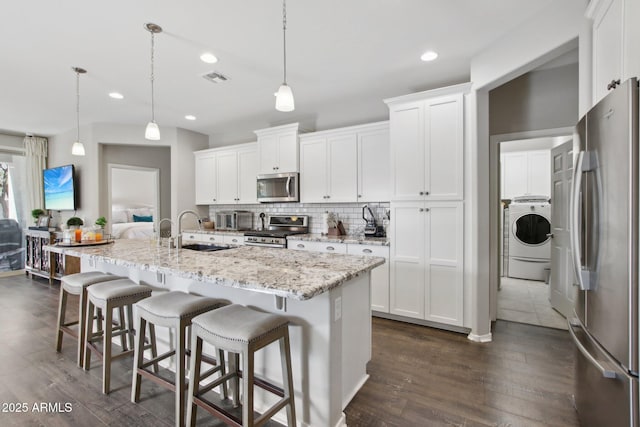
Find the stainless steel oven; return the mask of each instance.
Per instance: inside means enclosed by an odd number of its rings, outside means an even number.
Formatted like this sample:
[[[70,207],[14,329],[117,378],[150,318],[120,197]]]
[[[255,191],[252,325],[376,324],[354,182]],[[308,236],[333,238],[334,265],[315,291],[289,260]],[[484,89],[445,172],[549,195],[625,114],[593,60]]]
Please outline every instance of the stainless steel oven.
[[[268,202],[299,202],[299,175],[296,171],[295,173],[284,173],[261,175],[257,175],[257,198],[260,203]]]

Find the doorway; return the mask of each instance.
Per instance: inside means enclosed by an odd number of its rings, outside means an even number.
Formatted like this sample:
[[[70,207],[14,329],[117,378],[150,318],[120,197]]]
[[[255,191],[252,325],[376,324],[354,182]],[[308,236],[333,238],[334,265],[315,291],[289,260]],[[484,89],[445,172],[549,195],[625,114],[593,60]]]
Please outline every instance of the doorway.
[[[0,149],[0,275],[5,275],[24,269],[24,239],[21,231],[29,225],[28,220],[31,215],[27,213],[26,186],[26,168],[24,150],[18,149]]]
[[[497,152],[495,157],[499,162],[499,177],[497,181],[499,200],[498,214],[500,218],[498,230],[500,251],[499,262],[499,278],[494,301],[494,318],[504,320],[560,329],[567,329],[565,318],[551,305],[551,289],[550,285],[552,244],[552,149],[565,144],[571,144],[571,129],[553,129],[526,133],[492,136],[492,146]]]

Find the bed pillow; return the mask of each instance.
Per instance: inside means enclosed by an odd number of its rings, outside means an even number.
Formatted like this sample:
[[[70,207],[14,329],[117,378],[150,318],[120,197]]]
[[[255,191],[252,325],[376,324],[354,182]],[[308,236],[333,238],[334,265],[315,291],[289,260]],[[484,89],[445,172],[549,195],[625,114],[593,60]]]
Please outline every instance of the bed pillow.
[[[111,219],[113,223],[124,223],[129,222],[127,214],[128,213],[124,210],[113,210],[112,213],[112,217]]]
[[[153,217],[151,216],[141,216],[133,214],[133,222],[153,222]]]

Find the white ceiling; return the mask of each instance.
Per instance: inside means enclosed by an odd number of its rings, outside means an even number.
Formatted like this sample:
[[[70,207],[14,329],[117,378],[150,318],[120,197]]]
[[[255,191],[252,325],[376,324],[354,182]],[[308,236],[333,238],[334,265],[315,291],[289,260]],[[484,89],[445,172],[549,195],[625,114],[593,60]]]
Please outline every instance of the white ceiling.
[[[252,130],[299,120],[309,128],[322,129],[387,118],[387,110],[381,99],[469,80],[469,62],[474,55],[537,13],[553,13],[552,0],[288,0],[288,82],[295,94],[296,110],[288,114],[274,110],[274,94],[282,80],[282,0],[112,0],[108,1],[70,0],[22,0],[3,3],[0,30],[0,132],[49,136],[75,129],[75,74],[70,67],[83,67],[89,72],[81,78],[81,125],[100,122],[140,124],[142,131],[150,116],[150,35],[142,26],[150,21],[163,27],[164,32],[156,36],[156,121],[162,126],[177,126],[213,136],[214,143],[247,141],[254,137]],[[227,83],[212,84],[200,76],[215,69],[231,78]],[[205,64],[198,59],[201,52],[210,50],[220,58],[218,64]],[[429,49],[436,50],[441,56],[430,64],[419,60],[420,54]],[[106,95],[113,90],[123,93],[126,99],[117,102]],[[196,115],[196,122],[183,119],[186,114]]]

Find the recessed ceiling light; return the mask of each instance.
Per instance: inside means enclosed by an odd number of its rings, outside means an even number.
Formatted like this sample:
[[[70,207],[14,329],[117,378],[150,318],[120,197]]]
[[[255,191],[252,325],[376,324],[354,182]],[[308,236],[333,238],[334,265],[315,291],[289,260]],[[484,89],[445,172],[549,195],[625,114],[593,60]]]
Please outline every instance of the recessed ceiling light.
[[[438,55],[436,52],[432,51],[426,51],[426,52],[422,54],[421,59],[423,61],[431,61],[435,60],[438,56]]]
[[[196,120],[196,117],[192,115],[187,115],[186,114],[185,119],[193,121],[194,120]]]
[[[219,60],[218,59],[216,56],[209,52],[206,52],[202,54],[201,53],[200,58],[201,60],[206,63],[213,64],[211,63],[215,63]]]
[[[116,92],[113,92],[109,93],[109,96],[114,99],[118,99],[119,100],[124,98],[124,96],[120,93]]]

